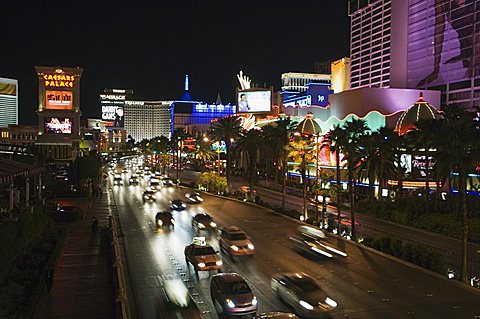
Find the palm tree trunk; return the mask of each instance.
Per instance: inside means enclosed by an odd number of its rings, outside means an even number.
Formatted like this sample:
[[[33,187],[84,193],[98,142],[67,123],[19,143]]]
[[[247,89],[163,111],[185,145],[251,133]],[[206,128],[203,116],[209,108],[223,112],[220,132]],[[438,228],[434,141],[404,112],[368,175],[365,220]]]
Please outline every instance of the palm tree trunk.
[[[287,175],[287,162],[286,153],[285,151],[283,157],[282,162],[283,160],[282,167],[282,207],[282,212],[285,208],[285,201],[286,193]]]
[[[467,247],[469,231],[468,224],[468,212],[466,202],[466,176],[464,167],[460,164],[459,173],[459,195],[460,205],[459,209],[462,216],[462,226],[463,230],[462,237],[462,254],[460,278],[462,282],[468,283],[467,264]]]
[[[231,163],[231,148],[230,141],[226,141],[225,144],[226,142],[227,161],[226,166],[226,176],[227,182],[226,191],[227,195],[231,193],[231,183],[230,179]]]
[[[355,224],[354,203],[354,191],[353,187],[354,187],[353,183],[354,179],[353,174],[353,167],[350,167],[349,170],[348,175],[349,175],[348,179],[349,189],[350,209],[351,215],[351,236],[352,240],[356,241],[356,229]]]
[[[340,233],[341,223],[341,211],[340,194],[341,190],[340,179],[340,156],[338,148],[337,148],[335,152],[336,162],[336,189],[337,187],[336,194],[337,214],[337,227],[338,233]]]

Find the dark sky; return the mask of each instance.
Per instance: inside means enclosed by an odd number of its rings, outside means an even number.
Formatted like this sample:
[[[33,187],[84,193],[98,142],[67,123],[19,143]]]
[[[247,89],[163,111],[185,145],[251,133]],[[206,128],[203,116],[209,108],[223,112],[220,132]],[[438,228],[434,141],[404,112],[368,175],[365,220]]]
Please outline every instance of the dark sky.
[[[99,118],[98,93],[105,88],[132,88],[136,99],[151,100],[175,99],[183,93],[183,79],[186,72],[190,77],[190,92],[197,99],[213,103],[219,91],[224,102],[232,102],[237,82],[236,75],[241,68],[255,83],[280,86],[280,74],[289,71],[313,72],[314,62],[337,59],[348,55],[349,37],[349,23],[346,0],[120,0],[116,1],[96,0],[26,1],[2,1],[0,8],[0,76],[19,79],[19,124],[33,124],[37,122],[35,112],[38,101],[38,87],[34,65],[82,67],[84,72],[81,82],[81,107],[84,117]]]

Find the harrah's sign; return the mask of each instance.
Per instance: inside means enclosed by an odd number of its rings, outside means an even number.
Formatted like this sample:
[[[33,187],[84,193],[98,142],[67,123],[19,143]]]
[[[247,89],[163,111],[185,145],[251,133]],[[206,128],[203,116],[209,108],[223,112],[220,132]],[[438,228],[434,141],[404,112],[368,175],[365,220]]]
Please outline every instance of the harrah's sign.
[[[47,74],[43,75],[44,85],[47,87],[56,87],[73,88],[75,80],[75,76],[73,75],[57,74]]]

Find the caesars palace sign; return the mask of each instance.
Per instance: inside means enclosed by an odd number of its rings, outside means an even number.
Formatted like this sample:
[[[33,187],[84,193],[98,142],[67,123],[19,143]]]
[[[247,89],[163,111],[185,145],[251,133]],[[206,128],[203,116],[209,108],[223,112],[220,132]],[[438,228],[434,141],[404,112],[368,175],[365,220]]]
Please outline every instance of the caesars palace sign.
[[[44,85],[47,87],[58,87],[73,88],[75,79],[75,75],[55,74],[45,74],[43,75]]]

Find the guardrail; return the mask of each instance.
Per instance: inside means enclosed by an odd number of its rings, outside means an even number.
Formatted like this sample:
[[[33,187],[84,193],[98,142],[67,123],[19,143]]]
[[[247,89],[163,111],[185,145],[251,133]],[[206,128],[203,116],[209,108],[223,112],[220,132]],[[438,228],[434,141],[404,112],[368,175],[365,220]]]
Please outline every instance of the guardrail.
[[[121,318],[126,319],[131,318],[130,309],[128,301],[127,288],[125,278],[125,274],[122,259],[123,261],[122,247],[119,238],[120,238],[119,229],[119,222],[115,203],[109,205],[110,212],[109,221],[111,228],[112,232],[112,236],[114,255],[114,267],[116,268],[117,286],[118,295],[116,300],[120,305],[120,312]],[[109,202],[112,201],[114,202],[114,199],[111,187],[108,187],[109,195]]]

